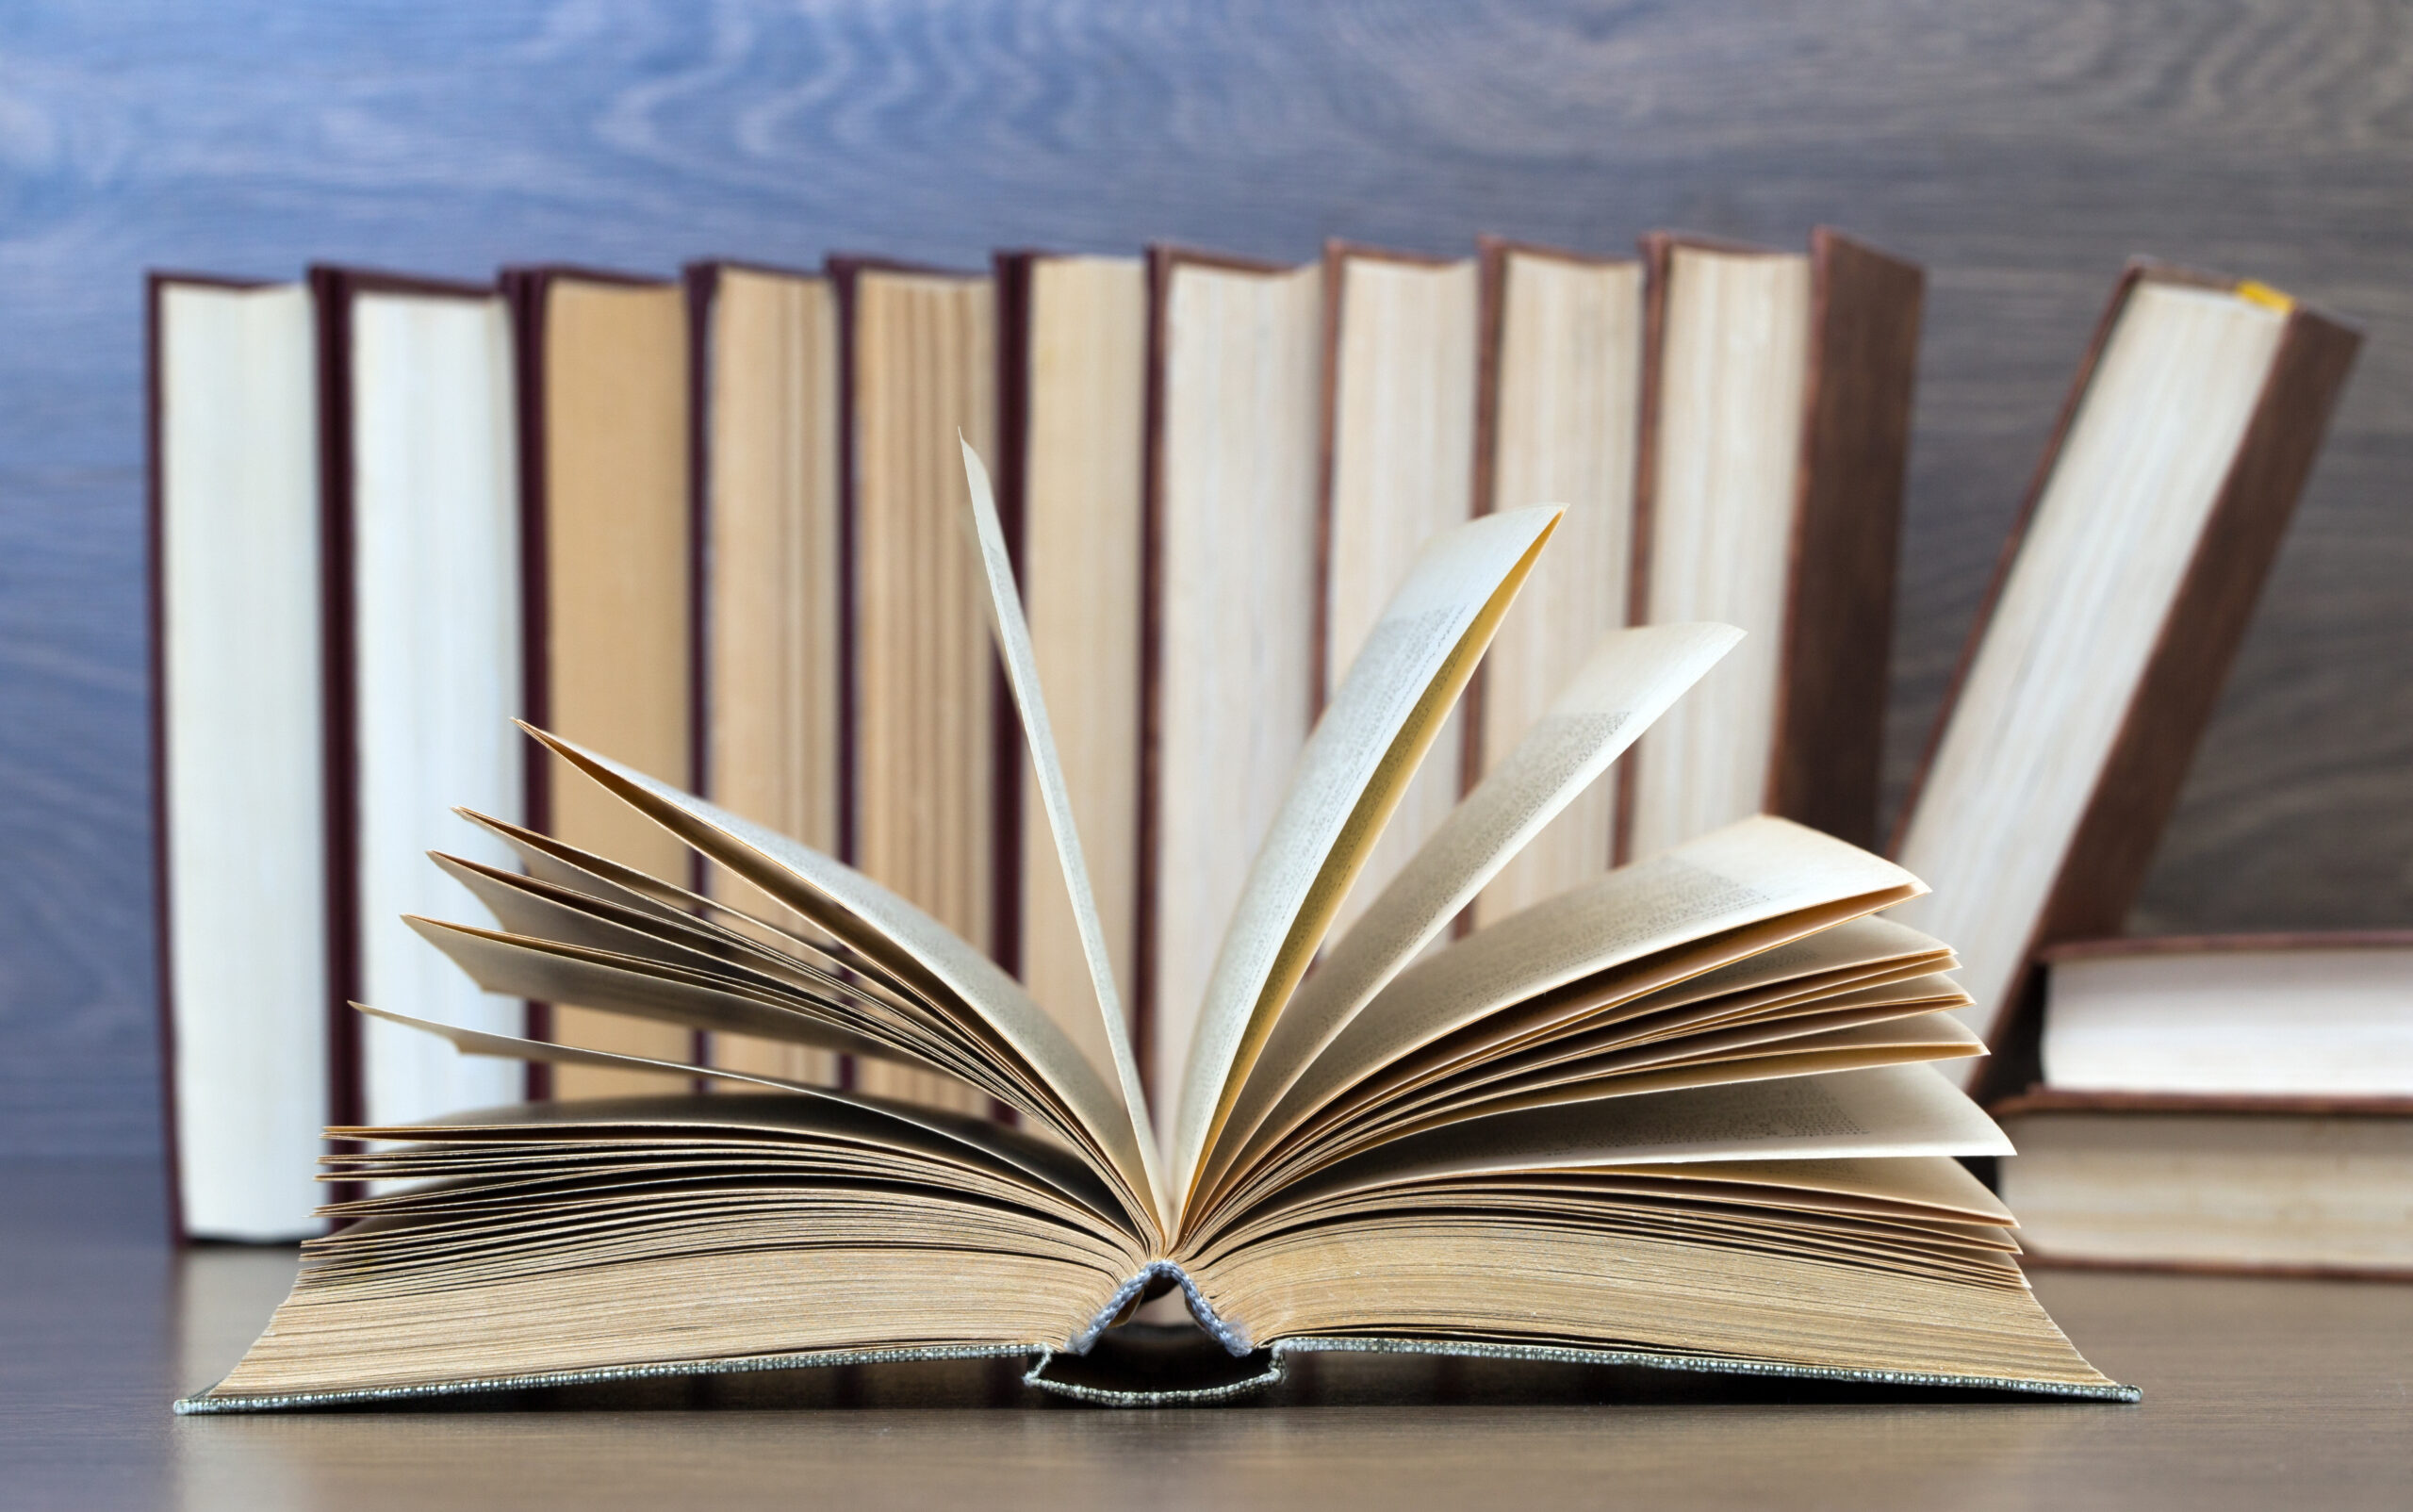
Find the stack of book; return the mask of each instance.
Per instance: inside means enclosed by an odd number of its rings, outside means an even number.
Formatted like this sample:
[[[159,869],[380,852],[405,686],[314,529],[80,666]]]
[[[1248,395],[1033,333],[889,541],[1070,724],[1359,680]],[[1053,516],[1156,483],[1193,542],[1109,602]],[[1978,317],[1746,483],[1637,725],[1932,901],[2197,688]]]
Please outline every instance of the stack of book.
[[[1000,1100],[959,1077],[823,1046],[479,992],[402,921],[455,911],[552,843],[744,910],[767,940],[794,911],[518,738],[517,716],[842,860],[991,956],[1095,1064],[1108,1064],[1084,939],[994,648],[977,558],[962,548],[960,439],[997,465],[997,506],[1142,1084],[1160,1107],[1178,1090],[1231,917],[1322,714],[1429,537],[1543,501],[1567,506],[1553,542],[1335,909],[1352,926],[1618,626],[1724,621],[1747,632],[1733,654],[1472,896],[1460,935],[1763,812],[1873,845],[1900,510],[1923,286],[1919,269],[1824,229],[1796,253],[1653,235],[1631,261],[1489,240],[1454,262],[1335,243],[1318,262],[1282,267],[1160,247],[1139,258],[1009,254],[974,271],[838,256],[813,272],[715,261],[658,280],[546,266],[468,285],[325,267],[286,285],[155,274],[151,284],[152,547],[160,975],[178,1224],[201,1237],[282,1239],[321,1230],[311,1173],[326,1126],[392,1126],[515,1100],[683,1093],[695,1065],[992,1114]],[[2003,1038],[2040,945],[2120,926],[2352,360],[2352,335],[2262,288],[2139,266],[2115,288],[1980,620],[1895,853],[1935,891],[1894,912],[1961,951],[1971,1030]],[[606,1054],[531,1063],[477,1060],[344,1006],[356,1000]]]
[[[2042,1085],[1994,1106],[2020,1154],[2001,1161],[2001,1191],[2020,1210],[2027,1247],[2052,1261],[2198,1269],[2413,1276],[2413,932],[2118,939],[2073,943],[2045,952],[2047,977],[2042,1029]]]

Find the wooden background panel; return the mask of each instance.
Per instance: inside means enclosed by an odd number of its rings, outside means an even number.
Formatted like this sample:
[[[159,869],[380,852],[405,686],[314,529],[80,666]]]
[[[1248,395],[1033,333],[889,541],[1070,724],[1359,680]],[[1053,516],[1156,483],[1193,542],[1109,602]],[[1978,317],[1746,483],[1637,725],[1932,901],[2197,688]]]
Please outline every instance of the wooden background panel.
[[[1889,791],[1897,795],[2072,366],[2121,259],[2141,252],[2261,277],[2361,321],[2371,341],[2135,925],[2202,929],[2404,923],[2413,914],[2413,598],[2406,483],[2413,467],[2413,26],[2401,5],[2327,0],[1749,4],[1527,4],[1469,0],[1307,5],[879,0],[796,5],[638,3],[113,4],[24,1],[0,11],[0,1148],[141,1151],[154,1138],[140,627],[140,270],[153,264],[283,276],[316,257],[478,276],[503,260],[571,259],[662,271],[701,254],[798,262],[836,248],[970,263],[997,244],[1124,250],[1152,237],[1298,258],[1333,234],[1431,253],[1463,253],[1478,230],[1612,251],[1657,224],[1790,244],[1828,221],[1929,264],[1931,274],[1896,641]]]

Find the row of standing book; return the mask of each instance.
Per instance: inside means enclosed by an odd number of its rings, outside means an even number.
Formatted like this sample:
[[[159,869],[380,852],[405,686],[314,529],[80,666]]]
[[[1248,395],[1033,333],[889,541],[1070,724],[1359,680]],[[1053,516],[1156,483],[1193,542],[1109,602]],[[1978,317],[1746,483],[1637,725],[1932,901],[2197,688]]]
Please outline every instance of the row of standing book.
[[[1002,683],[962,524],[958,435],[990,459],[1112,958],[1154,1095],[1167,1094],[1233,902],[1328,689],[1427,535],[1490,509],[1558,501],[1568,516],[1352,895],[1365,899],[1536,716],[1603,631],[1629,623],[1726,620],[1748,633],[1741,649],[1481,895],[1464,930],[1757,811],[1877,845],[1881,735],[1924,274],[1915,266],[1825,229],[1796,253],[1653,235],[1632,260],[1487,240],[1467,260],[1414,258],[1339,242],[1296,268],[1157,248],[1142,258],[1008,254],[978,272],[835,257],[819,272],[707,261],[666,280],[543,266],[474,286],[323,266],[287,285],[156,273],[151,286],[154,633],[162,1013],[178,1224],[192,1236],[280,1239],[317,1231],[310,1172],[326,1124],[398,1124],[521,1097],[616,1095],[677,1085],[618,1070],[482,1061],[344,1010],[352,1000],[661,1059],[729,1065],[979,1110],[986,1104],[943,1076],[479,994],[401,920],[456,910],[465,895],[422,854],[437,847],[508,867],[507,850],[451,814],[456,802],[656,874],[687,867],[679,845],[584,784],[563,782],[510,722],[523,717],[843,858],[993,954],[1055,1014],[1089,1012],[1087,970]],[[1988,593],[1891,853],[1935,890],[1896,914],[1958,947],[1996,1094],[2025,1089],[2037,1068],[2038,948],[2121,929],[2353,358],[2353,334],[2262,287],[2139,263],[2118,279]],[[2137,1086],[2010,1104],[2023,1118],[2208,1113],[2184,1101],[2269,1089]],[[696,876],[696,888],[778,913],[733,876]],[[2377,1139],[2410,1169],[2406,1120]]]

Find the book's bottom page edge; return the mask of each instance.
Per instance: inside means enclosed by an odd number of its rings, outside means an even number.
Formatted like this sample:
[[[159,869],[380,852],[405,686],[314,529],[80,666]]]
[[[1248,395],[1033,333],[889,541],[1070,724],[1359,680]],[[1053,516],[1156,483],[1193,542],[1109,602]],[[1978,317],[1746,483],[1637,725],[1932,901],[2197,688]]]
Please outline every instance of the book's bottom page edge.
[[[1543,1344],[1515,1344],[1470,1340],[1359,1336],[1297,1337],[1276,1341],[1271,1348],[1277,1360],[1289,1354],[1337,1353],[1403,1354],[1660,1370],[1859,1384],[1994,1391],[2134,1404],[2142,1398],[2139,1387],[2109,1382],[2103,1384],[1866,1368],[1822,1366],[1746,1356],[1694,1355],[1638,1349],[1605,1349]]]
[[[1326,1353],[1410,1355],[1646,1369],[1912,1388],[1983,1390],[2054,1398],[2136,1404],[2142,1395],[2136,1386],[1813,1365],[1748,1357],[1402,1337],[1338,1336],[1282,1339],[1249,1356],[1231,1359],[1229,1378],[1174,1388],[1125,1388],[1053,1373],[1050,1367],[1081,1359],[1043,1345],[1012,1344],[829,1351],[510,1375],[356,1389],[264,1395],[195,1395],[174,1403],[177,1415],[271,1412],[402,1402],[482,1393],[727,1373],[914,1362],[1003,1358],[1027,1359],[1024,1384],[1069,1399],[1105,1406],[1206,1405],[1250,1396],[1282,1383],[1289,1356]]]

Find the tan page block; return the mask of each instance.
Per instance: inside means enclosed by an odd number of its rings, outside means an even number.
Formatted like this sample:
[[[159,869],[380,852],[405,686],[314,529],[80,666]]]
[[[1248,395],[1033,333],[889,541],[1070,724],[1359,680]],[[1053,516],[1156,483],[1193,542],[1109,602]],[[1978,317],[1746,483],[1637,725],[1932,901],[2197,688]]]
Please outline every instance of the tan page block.
[[[838,846],[840,600],[837,328],[832,292],[823,279],[725,268],[718,271],[708,337],[707,666],[707,792],[730,810],[828,852]],[[829,1053],[731,1036],[714,1038],[711,1055],[717,1065],[820,1084],[834,1083],[838,1062]],[[768,896],[716,869],[708,879],[711,896],[749,912],[778,919],[784,912]]]
[[[549,284],[544,316],[545,576],[549,723],[568,737],[684,786],[691,785],[687,346],[683,295],[676,286],[618,286],[561,277]],[[683,878],[688,863],[684,847],[606,793],[554,767],[550,799],[551,831],[566,842],[665,878]],[[664,1060],[686,1060],[692,1043],[681,1031],[555,1005],[554,1034],[559,1041]],[[660,1076],[566,1065],[555,1077],[556,1096],[570,1098],[663,1091],[676,1084]]]
[[[962,544],[964,496],[959,435],[982,451],[994,450],[996,306],[993,281],[867,270],[856,275],[852,385],[855,451],[853,490],[855,719],[854,863],[985,953],[996,952],[997,833],[1003,796],[996,791],[996,668],[977,563]],[[936,1074],[869,1064],[858,1067],[858,1086],[869,1092],[968,1110],[982,1105],[970,1090]]]

